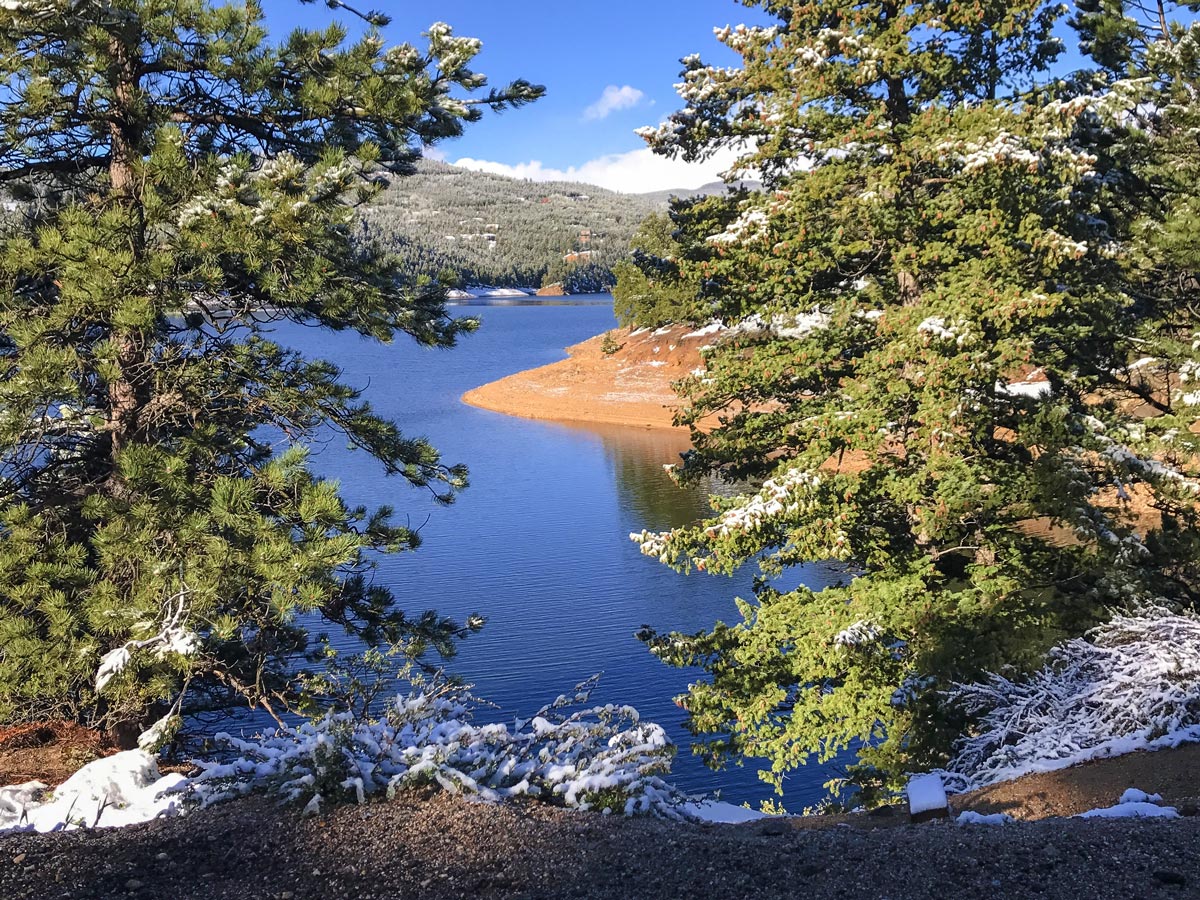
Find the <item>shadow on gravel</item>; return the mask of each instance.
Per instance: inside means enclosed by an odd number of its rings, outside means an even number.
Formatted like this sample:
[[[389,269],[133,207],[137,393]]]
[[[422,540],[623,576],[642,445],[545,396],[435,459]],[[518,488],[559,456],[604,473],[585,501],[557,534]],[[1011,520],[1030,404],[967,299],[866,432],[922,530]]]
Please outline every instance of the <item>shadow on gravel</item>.
[[[584,898],[590,900],[640,898],[756,898],[835,897],[937,900],[953,898],[1180,898],[1200,895],[1200,820],[1097,822],[1062,820],[996,827],[962,827],[947,823],[870,830],[838,826],[818,830],[774,823],[705,827],[567,813],[542,806],[487,806],[438,795],[338,808],[321,817],[300,820],[294,807],[280,808],[259,798],[227,804],[186,817],[120,830],[0,837],[0,898],[142,898],[146,900],[272,898],[276,900],[404,898]]]

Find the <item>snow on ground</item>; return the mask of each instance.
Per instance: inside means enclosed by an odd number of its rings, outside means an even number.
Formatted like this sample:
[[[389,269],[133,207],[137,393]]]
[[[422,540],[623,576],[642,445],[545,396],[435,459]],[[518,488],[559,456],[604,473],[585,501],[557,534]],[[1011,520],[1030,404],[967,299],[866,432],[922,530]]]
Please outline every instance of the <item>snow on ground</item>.
[[[996,382],[996,391],[998,395],[1014,397],[1018,396],[1033,399],[1040,399],[1049,395],[1052,389],[1050,381],[1021,381],[1005,384],[1001,382]]]
[[[446,295],[448,300],[467,300],[485,298],[527,297],[537,293],[532,289],[475,287],[470,290],[452,289],[448,291]]]
[[[684,339],[693,338],[698,338],[717,333],[725,329],[725,326],[719,321],[714,321],[699,329],[683,335]]]
[[[141,750],[131,750],[89,763],[50,794],[46,794],[47,786],[39,782],[0,788],[0,832],[11,830],[55,831],[80,827],[118,827],[180,813],[182,806],[181,792],[187,780],[180,774],[161,775],[153,756]]]
[[[726,802],[710,800],[703,800],[696,802],[689,802],[682,804],[681,810],[687,814],[704,821],[717,823],[734,824],[754,821],[769,817],[765,813]]]
[[[1093,809],[1080,814],[1077,818],[1180,818],[1177,808],[1161,805],[1163,799],[1157,794],[1150,795],[1140,790],[1131,788],[1125,791],[1115,806]]]

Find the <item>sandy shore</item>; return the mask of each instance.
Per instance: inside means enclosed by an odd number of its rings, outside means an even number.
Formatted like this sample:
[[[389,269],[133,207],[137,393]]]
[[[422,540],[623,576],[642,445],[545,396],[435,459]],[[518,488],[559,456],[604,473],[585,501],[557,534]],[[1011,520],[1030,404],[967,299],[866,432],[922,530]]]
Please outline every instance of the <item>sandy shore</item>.
[[[535,369],[521,372],[466,392],[461,399],[468,405],[525,418],[597,423],[687,431],[672,423],[679,402],[670,384],[702,366],[700,348],[712,342],[712,335],[694,331],[688,326],[675,326],[655,331],[618,329],[610,333],[622,349],[610,354],[603,353],[604,334],[567,348],[570,358]]]

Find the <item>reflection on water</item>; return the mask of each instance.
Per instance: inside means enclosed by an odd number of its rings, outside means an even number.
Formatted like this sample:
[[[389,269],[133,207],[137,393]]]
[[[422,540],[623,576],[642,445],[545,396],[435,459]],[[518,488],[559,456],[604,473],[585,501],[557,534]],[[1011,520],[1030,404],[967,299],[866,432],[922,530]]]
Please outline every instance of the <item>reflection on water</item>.
[[[661,469],[687,447],[687,434],[659,429],[568,425],[515,418],[466,406],[458,400],[464,390],[565,356],[563,348],[616,326],[608,296],[604,304],[489,306],[469,313],[481,317],[483,327],[451,352],[430,352],[403,341],[385,347],[348,335],[281,326],[277,339],[308,354],[334,360],[380,414],[396,420],[407,434],[427,436],[449,462],[465,461],[471,467],[471,486],[452,507],[439,507],[426,493],[382,476],[378,464],[332,440],[312,455],[317,472],[339,479],[348,503],[395,507],[399,519],[419,527],[423,543],[417,552],[381,558],[375,576],[410,614],[431,608],[460,620],[475,612],[489,619],[483,631],[467,640],[449,667],[498,705],[497,719],[530,713],[596,672],[605,673],[593,700],[633,704],[645,718],[661,723],[681,748],[672,777],[688,791],[722,791],[730,801],[756,801],[770,795],[750,766],[713,774],[689,753],[683,712],[672,701],[701,673],[666,668],[634,636],[641,626],[695,632],[738,617],[732,598],[752,596],[752,572],[732,577],[681,575],[642,555],[627,535],[644,529],[661,530],[695,521],[709,513],[704,490],[677,488]],[[815,766],[792,779],[788,804],[801,807],[820,798],[827,772]],[[815,587],[825,574],[816,568],[805,575]]]
[[[599,438],[613,478],[620,505],[634,514],[650,531],[661,531],[692,523],[712,513],[706,498],[710,488],[707,484],[699,488],[679,488],[662,467],[680,462],[680,455],[691,447],[688,436],[684,430],[653,428],[633,428],[608,424],[582,425],[564,423],[564,426]]]

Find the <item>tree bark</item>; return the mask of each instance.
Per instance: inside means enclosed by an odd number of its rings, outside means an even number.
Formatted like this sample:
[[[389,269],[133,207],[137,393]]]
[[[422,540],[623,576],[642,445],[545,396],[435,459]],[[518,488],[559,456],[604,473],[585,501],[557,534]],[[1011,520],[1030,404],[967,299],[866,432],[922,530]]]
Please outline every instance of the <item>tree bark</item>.
[[[112,62],[110,73],[113,103],[109,119],[110,152],[109,156],[110,200],[125,206],[129,214],[130,244],[135,260],[141,260],[145,251],[145,222],[136,177],[136,165],[140,157],[143,134],[136,107],[140,80],[137,55],[138,33],[134,26],[123,34],[111,36],[109,43]],[[114,329],[110,335],[117,354],[117,363],[120,373],[108,386],[111,473],[109,482],[115,482],[118,459],[136,428],[140,409],[150,400],[147,382],[147,335],[136,329]]]
[[[919,280],[915,273],[907,270],[901,270],[897,275],[898,291],[902,306],[912,306],[919,302],[921,295]]]

